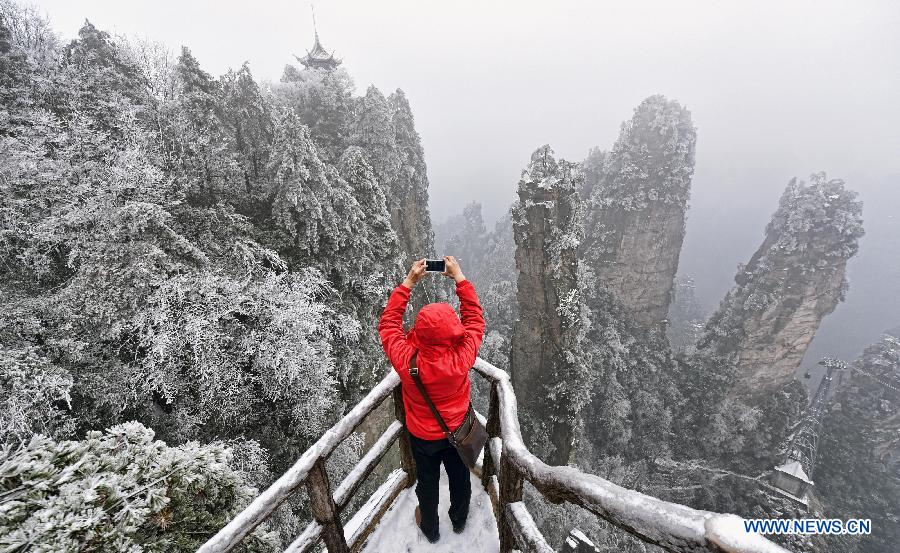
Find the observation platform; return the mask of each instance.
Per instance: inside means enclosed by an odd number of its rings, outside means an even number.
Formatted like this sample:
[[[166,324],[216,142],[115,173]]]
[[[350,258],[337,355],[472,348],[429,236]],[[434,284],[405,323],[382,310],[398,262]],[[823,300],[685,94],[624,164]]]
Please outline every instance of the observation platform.
[[[481,485],[480,481],[472,474],[472,494],[468,521],[465,530],[460,534],[454,534],[447,512],[449,508],[449,495],[447,477],[442,467],[441,473],[439,513],[440,523],[440,540],[434,544],[430,544],[415,524],[414,511],[418,503],[413,487],[405,490],[398,496],[393,505],[367,540],[362,550],[363,553],[413,553],[425,551],[429,553],[498,553],[500,549],[499,536],[490,498]]]
[[[490,439],[473,474],[473,492],[470,519],[463,534],[457,535],[451,531],[446,512],[448,503],[446,485],[441,488],[441,542],[429,545],[414,522],[415,492],[415,466],[406,430],[399,378],[393,370],[286,471],[222,529],[198,549],[198,553],[225,553],[234,549],[298,490],[307,490],[313,519],[286,549],[284,553],[305,553],[319,549],[322,543],[329,553],[434,551],[445,552],[556,553],[545,540],[523,500],[523,482],[528,481],[544,499],[556,504],[571,503],[642,541],[676,553],[788,553],[785,549],[758,534],[745,532],[743,519],[735,515],[698,510],[621,487],[605,479],[568,466],[549,466],[531,453],[523,443],[518,419],[516,397],[508,374],[478,357],[472,371],[490,382],[489,406],[485,424]],[[388,397],[392,395],[396,419],[335,488],[330,484],[325,464],[337,447]],[[399,446],[400,464],[358,510],[350,516],[351,499],[396,441]]]

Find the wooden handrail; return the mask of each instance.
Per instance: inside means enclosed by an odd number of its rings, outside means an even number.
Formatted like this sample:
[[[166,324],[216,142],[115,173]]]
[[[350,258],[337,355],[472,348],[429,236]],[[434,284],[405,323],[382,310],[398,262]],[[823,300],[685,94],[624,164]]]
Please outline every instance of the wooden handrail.
[[[316,464],[325,461],[339,444],[351,434],[367,416],[383,402],[401,382],[395,371],[389,371],[385,378],[335,425],[324,433],[322,437],[299,458],[297,462],[268,488],[253,500],[245,509],[198,549],[198,553],[224,553],[230,551],[265,520],[305,482]]]
[[[508,374],[478,357],[473,369],[492,383],[486,426],[490,439],[482,461],[476,470],[495,507],[502,553],[517,549],[527,553],[548,553],[550,549],[523,502],[523,483],[527,480],[547,499],[555,503],[566,501],[584,508],[604,520],[647,542],[673,552],[760,553],[783,553],[787,551],[757,534],[745,532],[741,517],[697,510],[621,487],[604,479],[567,466],[548,466],[530,452],[523,443],[518,420],[516,397]],[[314,519],[285,551],[293,553],[308,552],[324,539],[330,553],[357,551],[402,490],[415,483],[415,468],[406,431],[401,424],[405,419],[397,374],[390,370],[383,380],[361,401],[299,458],[291,468],[199,549],[197,553],[224,553],[233,549],[305,483],[310,495]],[[332,493],[324,464],[339,444],[345,439],[392,393],[394,397],[395,415],[399,422],[393,422]],[[401,468],[394,471],[358,513],[344,525],[342,513],[363,481],[399,438]]]
[[[513,529],[508,505],[521,500],[521,478],[527,480],[543,495],[555,503],[566,501],[578,505],[644,541],[674,552],[783,553],[787,551],[758,534],[745,532],[742,518],[735,515],[714,513],[664,501],[617,485],[604,479],[567,466],[548,466],[530,452],[523,443],[517,415],[517,403],[509,375],[479,357],[473,369],[492,382],[492,399],[496,398],[497,406],[488,411],[498,417],[502,451],[499,463],[501,553],[508,553],[515,547],[524,551],[533,549],[526,543],[511,543],[513,535],[527,530]],[[497,426],[489,417],[488,421],[489,435]],[[491,465],[497,465],[497,459],[491,459]]]

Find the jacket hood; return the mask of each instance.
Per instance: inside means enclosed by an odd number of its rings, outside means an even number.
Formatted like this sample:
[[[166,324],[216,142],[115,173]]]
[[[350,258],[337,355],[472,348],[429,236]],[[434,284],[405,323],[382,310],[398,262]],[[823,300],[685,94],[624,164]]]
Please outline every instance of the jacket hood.
[[[449,303],[433,303],[425,306],[418,313],[413,329],[409,333],[408,338],[415,347],[448,347],[453,345],[463,337],[465,330],[455,311]]]

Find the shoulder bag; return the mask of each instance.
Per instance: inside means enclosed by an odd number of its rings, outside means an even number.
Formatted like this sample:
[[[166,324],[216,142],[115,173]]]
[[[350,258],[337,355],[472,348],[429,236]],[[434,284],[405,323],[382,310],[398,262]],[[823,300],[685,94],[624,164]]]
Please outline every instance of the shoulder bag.
[[[454,430],[450,430],[426,391],[418,373],[418,369],[416,365],[417,353],[411,359],[409,373],[420,393],[428,405],[434,417],[450,442],[458,452],[464,463],[472,470],[475,466],[478,458],[488,439],[488,435],[484,427],[475,415],[470,401],[463,423]]]

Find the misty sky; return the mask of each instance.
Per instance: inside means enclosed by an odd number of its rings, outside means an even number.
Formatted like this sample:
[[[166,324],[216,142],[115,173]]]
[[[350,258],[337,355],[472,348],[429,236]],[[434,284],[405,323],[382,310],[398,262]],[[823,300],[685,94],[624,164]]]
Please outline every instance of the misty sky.
[[[900,254],[883,250],[900,230],[900,1],[865,1],[690,2],[682,0],[650,2],[425,2],[319,1],[315,7],[321,41],[340,56],[362,94],[371,83],[387,93],[400,86],[412,105],[428,162],[432,216],[437,221],[461,210],[465,202],[479,200],[490,222],[513,202],[519,174],[533,149],[547,142],[566,159],[582,160],[592,146],[611,147],[621,124],[642,99],[658,92],[687,105],[698,128],[697,160],[682,271],[694,275],[704,304],[711,309],[732,284],[736,264],[750,258],[789,178],[823,170],[861,192],[869,236],[863,241],[860,267],[879,267]],[[60,35],[73,38],[86,16],[102,30],[161,41],[175,52],[187,44],[205,69],[217,76],[247,60],[259,80],[278,80],[284,65],[313,45],[309,2],[159,0],[150,2],[38,0]],[[895,261],[884,275],[863,274],[878,289],[869,296],[893,296],[864,307],[872,329],[900,325],[900,269]]]

